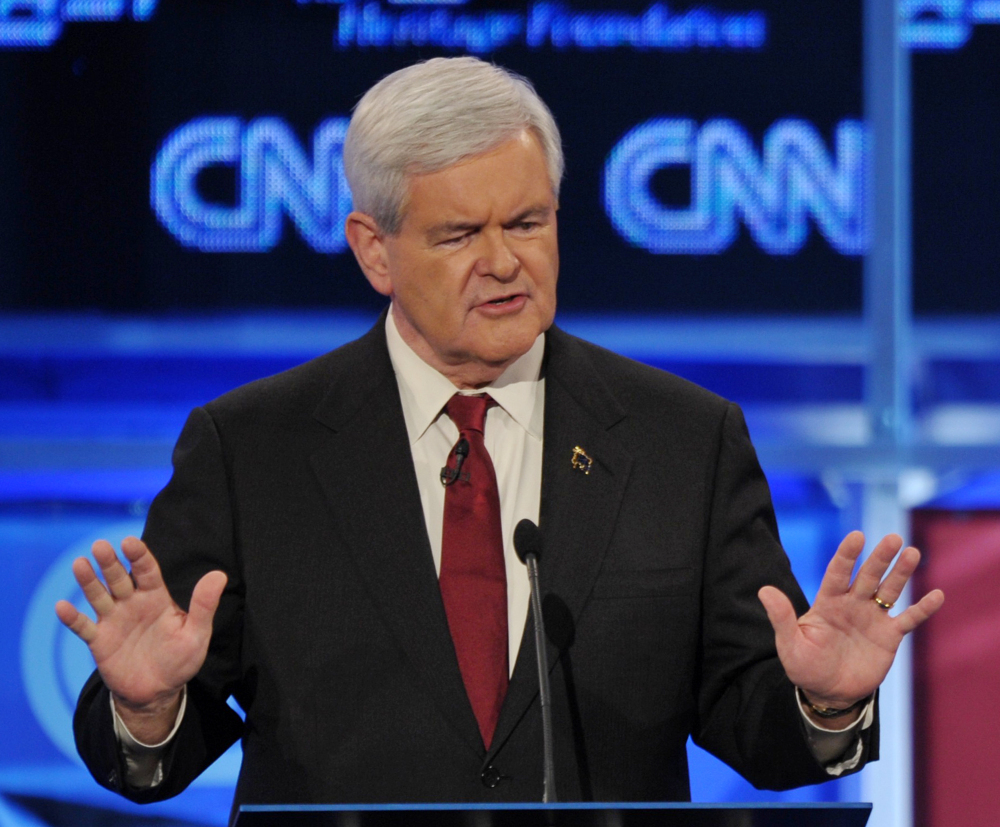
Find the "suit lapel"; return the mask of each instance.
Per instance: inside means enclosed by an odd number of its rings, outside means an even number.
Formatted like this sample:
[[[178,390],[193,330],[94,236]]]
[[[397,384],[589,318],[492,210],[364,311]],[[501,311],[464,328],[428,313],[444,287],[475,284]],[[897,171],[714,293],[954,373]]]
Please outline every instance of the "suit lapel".
[[[344,349],[343,368],[314,414],[328,430],[328,436],[311,457],[312,465],[327,496],[333,518],[351,552],[371,597],[424,685],[450,724],[479,756],[483,753],[478,726],[466,695],[447,624],[421,506],[398,390],[384,338],[384,316],[371,332]]]
[[[562,629],[548,629],[550,637],[565,644],[581,612],[603,562],[612,535],[633,460],[609,430],[626,416],[624,410],[599,378],[579,342],[553,327],[547,335],[544,437],[540,526],[543,536],[540,575],[543,597],[553,604]],[[538,691],[534,622],[529,618],[490,754],[498,750],[528,709]],[[590,474],[573,467],[572,459],[577,446],[592,460]],[[556,663],[560,650],[550,639],[547,643],[550,668]]]

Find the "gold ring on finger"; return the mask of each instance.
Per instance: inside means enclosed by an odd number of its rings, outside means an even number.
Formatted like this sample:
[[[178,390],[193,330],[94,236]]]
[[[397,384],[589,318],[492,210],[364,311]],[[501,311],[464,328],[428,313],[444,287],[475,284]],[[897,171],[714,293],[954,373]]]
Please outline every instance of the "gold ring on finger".
[[[893,608],[895,602],[888,602],[881,599],[876,592],[872,599],[878,607],[886,611],[888,611]]]

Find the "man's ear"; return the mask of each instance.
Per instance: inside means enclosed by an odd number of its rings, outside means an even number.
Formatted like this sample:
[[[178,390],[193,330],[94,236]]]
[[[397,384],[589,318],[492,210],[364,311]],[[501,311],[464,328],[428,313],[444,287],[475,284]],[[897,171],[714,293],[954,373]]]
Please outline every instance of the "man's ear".
[[[371,216],[354,210],[348,216],[345,223],[345,233],[347,241],[359,265],[368,281],[376,291],[385,296],[391,296],[392,290],[387,251],[383,241],[384,234]]]

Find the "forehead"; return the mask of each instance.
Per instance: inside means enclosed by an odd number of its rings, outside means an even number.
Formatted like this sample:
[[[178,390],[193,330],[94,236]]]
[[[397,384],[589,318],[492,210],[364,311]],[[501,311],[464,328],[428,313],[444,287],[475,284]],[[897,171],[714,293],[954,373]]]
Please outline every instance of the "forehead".
[[[407,197],[403,224],[425,225],[445,220],[479,220],[500,219],[527,209],[555,204],[543,149],[533,132],[527,130],[492,149],[435,172],[412,174],[407,177]]]

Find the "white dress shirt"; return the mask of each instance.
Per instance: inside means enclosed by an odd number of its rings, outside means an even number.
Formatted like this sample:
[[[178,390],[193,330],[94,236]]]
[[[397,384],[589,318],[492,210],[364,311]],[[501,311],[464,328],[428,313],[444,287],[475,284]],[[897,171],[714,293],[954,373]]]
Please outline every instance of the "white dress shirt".
[[[497,404],[487,411],[484,440],[495,469],[499,492],[501,523],[507,577],[509,664],[513,671],[527,617],[530,597],[526,568],[517,557],[513,545],[514,528],[521,519],[539,522],[542,463],[542,434],[544,410],[544,379],[541,375],[545,336],[540,334],[528,352],[512,363],[489,388],[460,392],[468,394],[488,393]],[[457,391],[451,381],[421,359],[403,340],[389,312],[386,322],[387,343],[399,390],[419,491],[436,571],[440,574],[445,490],[440,481],[440,471],[459,438],[459,430],[442,409]]]

